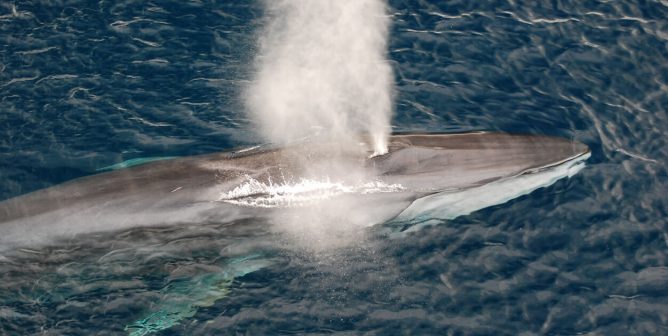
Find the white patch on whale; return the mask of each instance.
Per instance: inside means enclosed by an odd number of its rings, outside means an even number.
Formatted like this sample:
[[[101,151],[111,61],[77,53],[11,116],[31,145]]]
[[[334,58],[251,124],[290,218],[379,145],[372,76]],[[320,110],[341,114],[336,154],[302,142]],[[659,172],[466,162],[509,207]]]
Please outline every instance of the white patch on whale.
[[[402,191],[406,189],[399,184],[387,184],[378,180],[374,181],[362,182],[356,185],[352,185],[326,178],[320,180],[303,178],[295,182],[285,181],[281,183],[265,183],[249,177],[248,180],[228,192],[222,193],[219,200],[227,203],[244,206],[266,208],[288,208],[305,206],[346,194],[358,194],[362,195]]]

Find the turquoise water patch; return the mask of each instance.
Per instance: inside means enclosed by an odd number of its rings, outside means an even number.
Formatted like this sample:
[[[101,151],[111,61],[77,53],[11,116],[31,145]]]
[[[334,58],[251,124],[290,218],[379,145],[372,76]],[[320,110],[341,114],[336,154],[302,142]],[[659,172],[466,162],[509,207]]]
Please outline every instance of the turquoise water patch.
[[[96,169],[96,171],[106,171],[122,169],[131,167],[155,161],[159,161],[173,159],[177,156],[167,156],[165,157],[153,157],[137,158],[131,159],[112,165],[101,168]]]
[[[265,259],[259,259],[263,256],[256,254],[232,259],[223,266],[223,271],[199,275],[192,278],[181,279],[163,288],[161,301],[157,303],[155,311],[125,327],[125,330],[129,332],[129,336],[143,336],[169,328],[180,323],[181,320],[195,316],[199,308],[214,306],[217,301],[226,297],[235,278],[240,277],[268,266],[270,262]]]

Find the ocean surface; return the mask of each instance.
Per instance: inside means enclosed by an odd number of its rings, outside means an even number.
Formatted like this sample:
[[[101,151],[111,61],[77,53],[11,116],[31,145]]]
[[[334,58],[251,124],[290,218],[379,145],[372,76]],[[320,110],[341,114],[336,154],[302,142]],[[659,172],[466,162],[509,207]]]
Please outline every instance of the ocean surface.
[[[543,1],[439,1],[391,0],[392,25],[389,54],[396,78],[395,131],[427,131],[448,132],[489,130],[562,136],[586,143],[593,151],[586,168],[575,176],[508,202],[396,238],[374,233],[347,248],[315,252],[290,246],[289,238],[270,246],[257,244],[257,237],[271,235],[260,220],[183,228],[138,229],[0,257],[0,335],[209,335],[216,334],[523,335],[668,335],[668,1]],[[22,1],[0,2],[0,200],[146,159],[209,153],[259,143],[244,114],[240,93],[251,77],[257,34],[263,23],[262,1]]]

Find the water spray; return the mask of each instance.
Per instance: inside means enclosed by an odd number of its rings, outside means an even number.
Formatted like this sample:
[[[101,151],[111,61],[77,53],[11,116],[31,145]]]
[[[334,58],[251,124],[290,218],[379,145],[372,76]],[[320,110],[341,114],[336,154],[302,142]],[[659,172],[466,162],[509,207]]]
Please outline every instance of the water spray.
[[[372,138],[370,150],[376,155],[386,153],[392,112],[393,78],[392,70],[386,58],[390,19],[386,12],[386,0],[266,0],[265,4],[267,13],[267,20],[259,38],[259,52],[256,59],[256,73],[252,82],[245,92],[248,111],[261,137],[272,143],[283,145],[297,139],[317,135],[326,140],[352,146],[357,142],[358,135],[366,133]]]

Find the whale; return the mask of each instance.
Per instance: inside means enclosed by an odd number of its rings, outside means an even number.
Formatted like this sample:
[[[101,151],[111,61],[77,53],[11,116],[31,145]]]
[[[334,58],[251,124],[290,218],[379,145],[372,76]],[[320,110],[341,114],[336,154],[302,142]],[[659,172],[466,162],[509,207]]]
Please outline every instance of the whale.
[[[21,263],[49,260],[52,251],[82,251],[95,256],[92,261],[79,260],[81,253],[71,256],[77,261],[66,265],[88,264],[78,272],[48,272],[40,281],[75,283],[87,281],[86,272],[115,272],[114,259],[131,263],[139,255],[154,256],[175,253],[170,245],[158,239],[143,243],[143,230],[168,230],[182,225],[188,228],[176,236],[189,240],[191,227],[220,230],[215,239],[225,238],[215,260],[204,269],[190,271],[170,279],[148,306],[124,327],[129,336],[143,336],[171,328],[196,315],[200,309],[212,306],[230,294],[237,279],[274,265],[275,250],[284,246],[275,239],[275,232],[262,230],[266,223],[306,230],[310,222],[324,222],[314,228],[335,236],[349,230],[354,237],[361,228],[381,228],[374,232],[391,239],[411,234],[425,226],[433,225],[526,195],[579,172],[591,154],[587,146],[575,140],[541,135],[522,135],[494,132],[465,133],[414,133],[394,134],[389,138],[387,153],[375,156],[370,138],[363,137],[349,141],[302,141],[281,146],[263,145],[192,157],[135,159],[101,169],[102,173],[84,177],[0,202],[0,262]],[[47,298],[50,304],[58,304],[77,294],[78,286],[63,286],[56,295]],[[35,300],[45,301],[39,291],[25,295],[36,295]],[[316,239],[315,245],[321,245],[329,239]],[[101,244],[102,251],[87,251]]]
[[[263,145],[217,153],[148,162],[140,165],[87,176],[0,202],[0,252],[29,247],[33,248],[96,233],[120,231],[138,227],[155,227],[229,222],[258,217],[271,218],[281,214],[327,205],[329,211],[315,212],[314,216],[336,213],[362,227],[386,223],[389,227],[416,228],[435,219],[450,219],[490,206],[503,203],[577,173],[590,155],[590,149],[582,142],[553,136],[512,134],[499,132],[471,132],[467,133],[405,133],[390,135],[387,153],[374,156],[370,139],[362,137],[345,146],[335,142],[302,141],[282,146]]]

